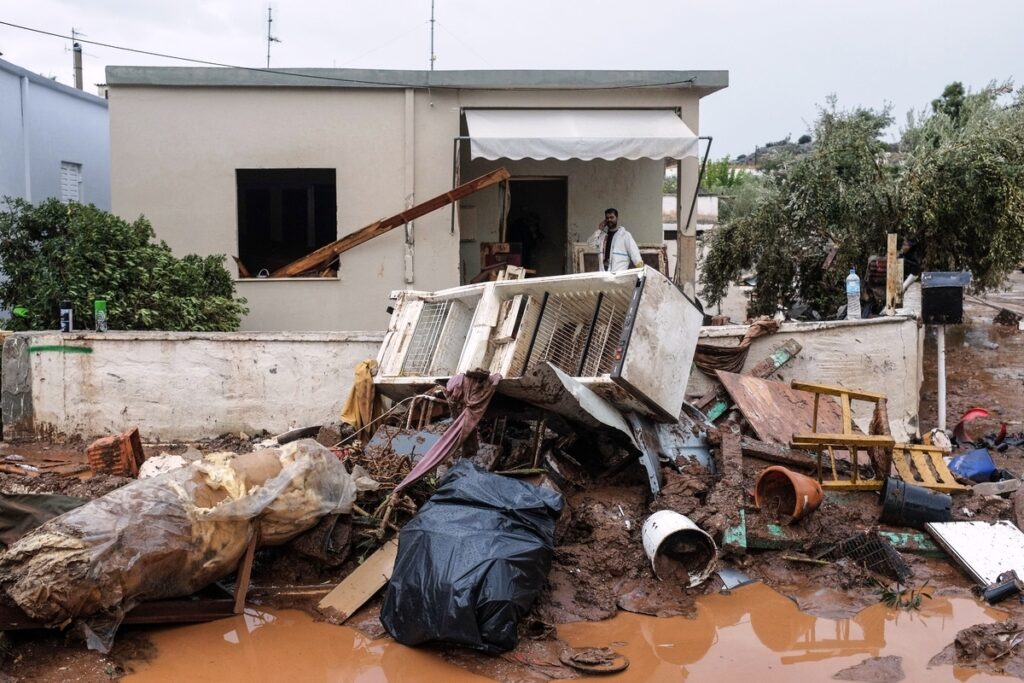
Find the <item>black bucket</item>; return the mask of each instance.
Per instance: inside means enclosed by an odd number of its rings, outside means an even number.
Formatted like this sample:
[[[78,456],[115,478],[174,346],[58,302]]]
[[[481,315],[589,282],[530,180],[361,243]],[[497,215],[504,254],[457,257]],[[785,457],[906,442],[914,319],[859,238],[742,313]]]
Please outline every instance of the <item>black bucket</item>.
[[[952,499],[950,495],[937,492],[893,478],[888,478],[881,492],[883,508],[880,520],[881,522],[895,525],[920,527],[927,522],[946,522],[951,520]]]

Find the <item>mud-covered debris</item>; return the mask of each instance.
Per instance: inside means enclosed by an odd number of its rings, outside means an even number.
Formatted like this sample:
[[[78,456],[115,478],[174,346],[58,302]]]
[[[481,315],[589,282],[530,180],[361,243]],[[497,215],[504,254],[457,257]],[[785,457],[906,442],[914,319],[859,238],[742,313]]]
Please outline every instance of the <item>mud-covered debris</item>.
[[[869,531],[849,538],[836,545],[823,555],[824,559],[835,560],[845,558],[872,571],[883,575],[904,584],[913,575],[913,571],[890,543],[873,531]]]
[[[1017,619],[1011,619],[1006,621],[975,625],[959,631],[952,645],[953,662],[960,666],[973,668],[992,673],[1004,673],[1021,677],[1024,672],[1024,650],[1021,646],[1024,642],[1024,622]],[[949,647],[931,661],[940,662],[949,659]]]
[[[591,674],[607,674],[620,672],[629,667],[629,661],[625,656],[608,648],[580,648],[566,650],[561,654],[560,659],[566,665],[583,672]]]
[[[833,680],[854,681],[869,683],[896,683],[905,679],[906,675],[902,667],[902,657],[889,655],[889,656],[868,658],[858,664],[839,671],[832,676]]]

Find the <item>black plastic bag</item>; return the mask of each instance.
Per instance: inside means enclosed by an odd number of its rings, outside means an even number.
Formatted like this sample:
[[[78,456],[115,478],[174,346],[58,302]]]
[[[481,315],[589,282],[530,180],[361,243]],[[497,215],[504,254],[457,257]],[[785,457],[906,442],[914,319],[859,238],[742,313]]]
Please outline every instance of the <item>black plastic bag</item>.
[[[411,646],[432,641],[458,644],[491,653],[509,651],[517,645],[517,621],[526,614],[544,585],[553,554],[555,524],[563,507],[562,496],[554,491],[489,473],[463,458],[451,469],[433,496],[400,532],[398,554],[379,617],[387,632],[398,642]]]

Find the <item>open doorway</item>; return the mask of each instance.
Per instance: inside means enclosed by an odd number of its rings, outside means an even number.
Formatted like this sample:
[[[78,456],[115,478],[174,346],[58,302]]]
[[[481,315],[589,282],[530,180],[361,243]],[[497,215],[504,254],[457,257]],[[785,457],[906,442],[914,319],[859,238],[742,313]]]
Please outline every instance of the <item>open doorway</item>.
[[[506,242],[520,245],[523,266],[536,271],[535,276],[563,275],[567,273],[567,177],[539,177],[535,178],[514,178],[509,181],[510,197],[507,225]]]

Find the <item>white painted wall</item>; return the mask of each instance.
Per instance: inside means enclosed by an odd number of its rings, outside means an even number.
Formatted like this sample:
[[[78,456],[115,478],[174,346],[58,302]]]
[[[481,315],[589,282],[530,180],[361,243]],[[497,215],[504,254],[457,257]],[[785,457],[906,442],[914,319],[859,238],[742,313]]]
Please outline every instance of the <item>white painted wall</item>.
[[[336,421],[350,388],[356,363],[377,354],[383,334],[367,333],[290,334],[286,333],[213,333],[112,332],[106,333],[22,333],[12,337],[28,337],[33,417],[36,432],[92,437],[121,431],[130,426],[138,426],[145,440],[195,439],[242,431],[252,434],[263,428],[275,434],[293,427]],[[64,346],[92,349],[90,353],[61,352]]]
[[[793,379],[886,393],[888,414],[892,430],[897,439],[906,440],[917,433],[920,389],[923,379],[922,352],[924,335],[915,317],[894,316],[857,321],[785,322],[776,334],[758,338],[752,344],[744,367],[745,371],[769,355],[772,349],[791,337],[804,346],[797,357],[779,371],[775,378],[788,383]],[[742,325],[703,328],[701,342],[736,345],[747,328]],[[710,380],[699,370],[693,367],[686,394],[689,399],[697,398],[711,387]],[[871,418],[871,403],[853,402],[854,421],[866,432]]]
[[[62,161],[80,164],[82,173],[81,202],[109,210],[111,206],[110,193],[110,140],[106,100],[51,81],[0,59],[0,197],[7,195],[24,198],[35,203],[51,197],[60,197],[60,170]]]
[[[402,89],[114,86],[110,89],[114,211],[129,221],[143,213],[176,253],[237,255],[236,168],[333,168],[337,170],[338,236],[343,236],[373,221],[452,189],[453,139],[460,135],[461,110],[466,107],[639,107],[679,108],[688,127],[697,132],[699,93],[690,90],[594,91],[407,90]],[[460,285],[460,257],[480,250],[466,247],[460,252],[458,225],[452,232],[450,207],[418,219],[411,231],[414,242],[411,281],[407,280],[405,231],[402,227],[342,255],[336,280],[238,282],[238,293],[249,300],[250,313],[242,322],[243,330],[340,330],[385,329],[389,291],[406,288],[430,291]],[[604,207],[617,201],[626,226],[651,233],[650,242],[659,242],[662,162],[544,162],[516,162],[513,173],[557,175],[556,167],[570,167],[570,231],[590,234]],[[696,184],[696,159],[684,163],[684,188]],[[465,180],[485,171],[483,165],[461,169]],[[475,195],[472,203],[487,202],[497,189]],[[467,262],[467,273],[476,274],[477,264]]]

